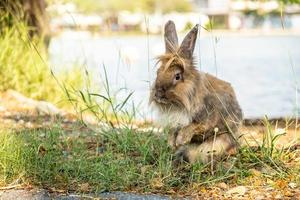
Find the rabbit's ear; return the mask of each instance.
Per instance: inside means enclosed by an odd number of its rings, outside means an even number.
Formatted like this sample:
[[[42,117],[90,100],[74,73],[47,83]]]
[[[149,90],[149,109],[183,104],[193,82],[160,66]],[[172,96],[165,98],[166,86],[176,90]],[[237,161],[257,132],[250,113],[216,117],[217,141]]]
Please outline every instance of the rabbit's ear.
[[[191,59],[192,58],[195,45],[197,37],[198,31],[198,25],[199,27],[198,23],[197,25],[193,27],[193,28],[185,37],[179,49],[179,54],[185,58],[187,59]]]
[[[175,25],[173,21],[169,20],[165,25],[164,30],[164,35],[165,43],[166,53],[170,53],[175,52],[178,46],[178,37],[176,31]]]

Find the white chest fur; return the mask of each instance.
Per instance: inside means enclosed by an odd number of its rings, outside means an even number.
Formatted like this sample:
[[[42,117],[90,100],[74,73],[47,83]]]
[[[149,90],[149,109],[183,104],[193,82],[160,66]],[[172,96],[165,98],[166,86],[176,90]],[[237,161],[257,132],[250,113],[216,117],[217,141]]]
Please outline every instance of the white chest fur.
[[[191,120],[189,115],[188,114],[188,113],[180,111],[177,111],[161,112],[162,111],[158,112],[158,121],[157,119],[158,124],[164,127],[170,127],[174,128],[186,126],[189,124]]]

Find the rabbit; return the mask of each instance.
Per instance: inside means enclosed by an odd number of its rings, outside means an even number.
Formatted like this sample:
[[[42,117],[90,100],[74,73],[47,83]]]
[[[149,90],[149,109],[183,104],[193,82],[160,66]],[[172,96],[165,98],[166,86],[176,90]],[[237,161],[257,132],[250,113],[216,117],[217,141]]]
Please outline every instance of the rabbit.
[[[239,128],[243,119],[243,115],[232,86],[228,82],[221,80],[214,76],[197,70],[195,66],[195,61],[193,58],[193,53],[197,37],[199,25],[195,25],[185,37],[179,47],[178,43],[178,39],[174,22],[169,20],[164,26],[165,54],[158,57],[159,66],[156,78],[151,88],[149,103],[153,105],[158,111],[160,117],[159,121],[164,123],[164,126],[169,127],[168,143],[175,152],[175,160],[185,161],[191,163],[199,162],[208,163],[213,160],[217,160],[228,154],[234,153],[238,150],[240,137]]]

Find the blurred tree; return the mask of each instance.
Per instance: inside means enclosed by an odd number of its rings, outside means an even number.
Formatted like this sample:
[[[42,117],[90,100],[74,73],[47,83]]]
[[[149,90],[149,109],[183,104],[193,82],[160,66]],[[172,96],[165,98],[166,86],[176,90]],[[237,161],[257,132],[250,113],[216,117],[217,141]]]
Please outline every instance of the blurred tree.
[[[173,11],[180,12],[184,12],[191,11],[192,7],[191,5],[191,1],[187,0],[162,0],[164,1],[158,0],[138,0],[140,1],[134,0],[83,0],[65,0],[65,2],[71,2],[75,3],[78,7],[80,11],[85,12],[106,12],[115,13],[119,11],[125,10],[130,11],[137,11],[149,13],[160,12],[165,13]],[[51,0],[54,1],[56,0]]]
[[[286,4],[300,4],[300,0],[278,0],[278,1],[283,3]]]
[[[35,35],[37,35],[44,38],[47,45],[49,41],[49,33],[48,18],[45,10],[47,5],[45,0],[13,0],[15,1],[9,0],[0,0],[0,7],[1,21],[0,23],[2,27],[11,26],[14,20],[26,22],[24,23],[29,26],[29,34],[32,38]]]

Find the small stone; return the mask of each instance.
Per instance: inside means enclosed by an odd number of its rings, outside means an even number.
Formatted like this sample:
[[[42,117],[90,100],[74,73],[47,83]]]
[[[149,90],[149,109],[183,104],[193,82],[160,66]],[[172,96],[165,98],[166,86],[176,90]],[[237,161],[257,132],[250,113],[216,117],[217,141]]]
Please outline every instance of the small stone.
[[[297,184],[293,182],[291,182],[287,185],[292,189],[295,189],[297,186]]]
[[[243,195],[247,192],[247,188],[243,186],[239,186],[235,187],[231,189],[226,192],[227,195],[231,195],[234,194],[242,196]]]
[[[275,188],[269,186],[264,189],[267,191],[273,191],[274,189]]]
[[[218,187],[224,190],[227,189],[228,189],[228,185],[226,183],[222,182],[220,183],[218,183],[217,186]]]
[[[14,120],[9,119],[5,119],[4,118],[3,123],[7,124],[11,124],[14,123]]]
[[[263,195],[259,195],[255,197],[255,200],[261,200],[265,199],[265,196]]]
[[[33,128],[34,127],[32,123],[30,122],[26,122],[25,126],[28,128]]]
[[[273,198],[278,199],[282,199],[283,198],[282,195],[278,194]]]
[[[6,111],[6,108],[2,106],[0,106],[0,112],[2,112]]]

